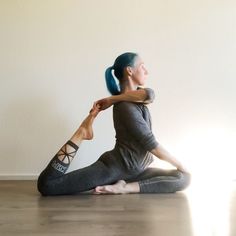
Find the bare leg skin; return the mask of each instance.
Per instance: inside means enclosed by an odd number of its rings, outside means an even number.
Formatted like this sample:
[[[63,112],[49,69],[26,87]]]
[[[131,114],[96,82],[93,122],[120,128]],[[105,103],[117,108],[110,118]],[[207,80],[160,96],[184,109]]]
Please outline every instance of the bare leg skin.
[[[95,118],[99,112],[99,106],[95,106],[90,110],[89,114],[83,121],[80,126],[77,130],[73,135],[70,140],[78,146],[80,146],[81,142],[84,140],[90,140],[93,138],[93,134],[92,125]],[[59,151],[57,154],[59,160],[67,164],[71,162],[76,153],[73,147],[70,146],[65,144]],[[65,154],[69,154],[71,155],[66,155],[66,159],[65,156]]]
[[[119,181],[112,185],[97,186],[94,190],[93,194],[123,194],[134,193],[138,193],[140,192],[140,188],[138,182],[127,183],[123,180],[119,180]]]

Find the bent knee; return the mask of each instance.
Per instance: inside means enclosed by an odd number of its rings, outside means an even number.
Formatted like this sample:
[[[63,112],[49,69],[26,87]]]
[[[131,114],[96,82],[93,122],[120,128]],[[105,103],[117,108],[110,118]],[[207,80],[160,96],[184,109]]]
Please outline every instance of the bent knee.
[[[37,184],[37,188],[39,192],[40,192],[42,196],[47,196],[48,194],[47,187],[46,186],[46,182],[45,184],[42,180],[41,182],[38,178]]]
[[[46,196],[55,195],[54,193],[53,195],[53,187],[46,178],[44,178],[41,176],[39,176],[37,183],[37,188],[39,192],[40,192],[42,196]]]
[[[187,173],[181,173],[181,183],[180,190],[184,190],[185,189],[190,185],[191,181],[191,174]]]

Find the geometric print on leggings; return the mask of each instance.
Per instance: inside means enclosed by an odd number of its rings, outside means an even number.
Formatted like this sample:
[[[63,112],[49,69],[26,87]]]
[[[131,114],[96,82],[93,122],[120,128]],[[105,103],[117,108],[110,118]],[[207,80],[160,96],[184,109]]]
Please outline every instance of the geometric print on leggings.
[[[78,149],[79,148],[76,144],[69,140],[61,149],[56,155],[57,162],[55,159],[52,163],[52,167],[57,170],[63,173],[65,173],[66,170],[71,162],[71,161],[74,157],[75,156]],[[74,151],[68,152],[67,149],[67,145],[69,145],[75,149]],[[58,159],[59,156],[63,156],[63,159],[60,161],[64,164],[62,164],[58,161],[59,157]],[[63,163],[63,162],[67,157],[68,163]],[[59,155],[59,152],[63,152],[61,153]],[[65,148],[65,151],[62,149]],[[71,156],[71,160],[70,158]]]
[[[60,172],[65,173],[66,169],[67,169],[67,166],[64,166],[55,160],[54,160],[51,165],[52,167]]]
[[[64,156],[62,160],[62,163],[65,159],[66,157],[68,161],[67,165],[68,164],[70,164],[71,160],[70,161],[70,157],[73,159],[77,151],[78,150],[75,150],[71,152],[67,152],[67,144],[69,143],[66,143],[64,147],[65,147],[65,152],[63,149],[59,150],[63,153],[57,154],[58,158],[60,156]]]

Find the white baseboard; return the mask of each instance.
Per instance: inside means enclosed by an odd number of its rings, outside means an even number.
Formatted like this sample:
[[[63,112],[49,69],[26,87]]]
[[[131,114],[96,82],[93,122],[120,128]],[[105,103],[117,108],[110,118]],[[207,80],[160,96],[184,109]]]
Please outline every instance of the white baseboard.
[[[4,175],[0,174],[0,180],[37,180],[38,176],[39,175]]]

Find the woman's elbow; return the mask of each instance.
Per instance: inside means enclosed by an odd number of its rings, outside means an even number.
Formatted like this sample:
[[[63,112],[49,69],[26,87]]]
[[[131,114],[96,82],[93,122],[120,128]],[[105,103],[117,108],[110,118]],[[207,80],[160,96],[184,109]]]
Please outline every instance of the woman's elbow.
[[[155,93],[153,89],[149,88],[145,88],[146,93],[146,97],[144,101],[146,103],[152,103],[154,101],[155,97]]]

